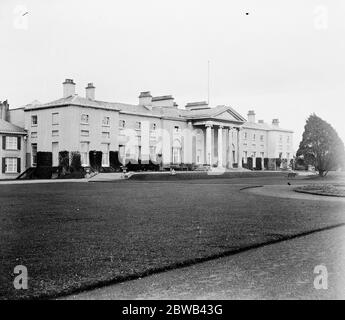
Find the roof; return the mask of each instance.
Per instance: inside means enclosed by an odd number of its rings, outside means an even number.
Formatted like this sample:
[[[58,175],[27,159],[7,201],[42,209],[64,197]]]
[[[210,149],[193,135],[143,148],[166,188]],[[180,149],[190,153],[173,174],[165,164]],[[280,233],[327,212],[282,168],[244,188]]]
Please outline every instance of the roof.
[[[227,111],[231,114],[235,121],[242,122],[246,121],[247,120],[243,117],[231,107],[229,106],[222,105],[212,108],[197,109],[191,110],[189,111],[189,115],[187,115],[188,120],[189,119],[201,119],[212,118],[217,116]]]
[[[98,100],[94,100],[79,96],[76,94],[66,98],[62,98],[48,103],[42,104],[38,102],[24,106],[26,111],[67,106],[69,105],[82,107],[102,109],[116,111],[121,113],[161,118],[184,121],[188,120],[207,119],[216,118],[228,111],[229,120],[243,124],[243,128],[271,131],[278,131],[293,132],[290,130],[282,129],[282,128],[264,123],[256,123],[246,122],[246,119],[230,106],[220,105],[213,108],[191,109],[180,109],[175,107],[153,106],[148,106],[128,104],[123,103],[107,102]]]
[[[260,130],[269,131],[276,131],[291,132],[291,133],[294,131],[290,130],[281,128],[279,126],[275,126],[265,123],[247,122],[246,121],[243,125],[243,128]]]
[[[4,133],[21,134],[26,134],[26,131],[22,128],[15,125],[7,121],[0,119],[0,133]]]

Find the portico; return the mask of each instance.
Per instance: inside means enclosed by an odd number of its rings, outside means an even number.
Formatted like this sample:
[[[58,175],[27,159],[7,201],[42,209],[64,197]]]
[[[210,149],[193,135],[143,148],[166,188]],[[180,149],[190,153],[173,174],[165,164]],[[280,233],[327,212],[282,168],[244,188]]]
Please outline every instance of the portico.
[[[241,126],[237,123],[222,122],[213,120],[209,120],[207,121],[198,121],[193,123],[193,126],[205,132],[204,162],[206,165],[226,168],[241,167],[242,163],[240,147],[241,146],[240,135]]]

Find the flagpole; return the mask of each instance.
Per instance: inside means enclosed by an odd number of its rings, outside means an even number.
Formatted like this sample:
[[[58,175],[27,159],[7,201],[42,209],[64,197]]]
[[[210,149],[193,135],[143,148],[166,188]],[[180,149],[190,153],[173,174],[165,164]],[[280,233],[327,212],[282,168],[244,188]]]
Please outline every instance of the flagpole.
[[[210,62],[208,59],[208,104],[210,107]]]

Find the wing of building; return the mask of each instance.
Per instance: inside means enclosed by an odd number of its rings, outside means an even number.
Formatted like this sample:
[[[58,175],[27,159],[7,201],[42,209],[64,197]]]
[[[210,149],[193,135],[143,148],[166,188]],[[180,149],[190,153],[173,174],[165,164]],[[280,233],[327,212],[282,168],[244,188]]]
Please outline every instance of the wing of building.
[[[150,92],[140,92],[138,104],[126,104],[97,100],[95,96],[96,87],[90,82],[85,89],[85,96],[76,95],[73,79],[65,79],[62,98],[48,103],[40,103],[36,101],[21,108],[9,110],[8,119],[11,123],[22,128],[22,133],[27,132],[25,167],[35,166],[38,151],[52,152],[52,163],[54,167],[59,165],[59,151],[80,152],[83,166],[90,166],[90,151],[102,151],[102,167],[110,166],[110,152],[117,152],[122,161],[146,163],[150,161],[160,163],[161,168],[180,167],[187,165],[202,166],[219,166],[229,168],[249,167],[259,169],[269,168],[269,159],[291,159],[293,155],[293,147],[292,143],[293,131],[279,128],[279,122],[276,118],[270,126],[262,121],[256,122],[254,111],[248,112],[248,121],[230,106],[221,106],[211,107],[205,102],[188,103],[184,109],[180,109],[171,95],[153,97]]]

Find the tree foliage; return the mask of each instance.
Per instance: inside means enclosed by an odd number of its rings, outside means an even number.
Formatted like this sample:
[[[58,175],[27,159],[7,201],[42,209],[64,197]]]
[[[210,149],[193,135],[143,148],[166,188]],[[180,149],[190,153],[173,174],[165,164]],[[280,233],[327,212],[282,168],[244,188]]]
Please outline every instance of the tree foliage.
[[[331,170],[336,170],[340,168],[344,168],[345,162],[345,153],[344,144],[334,129],[331,125],[314,114],[311,114],[307,120],[304,130],[302,141],[297,152],[297,157],[303,157],[305,163],[309,165],[313,165],[318,172],[320,176],[324,176]]]

